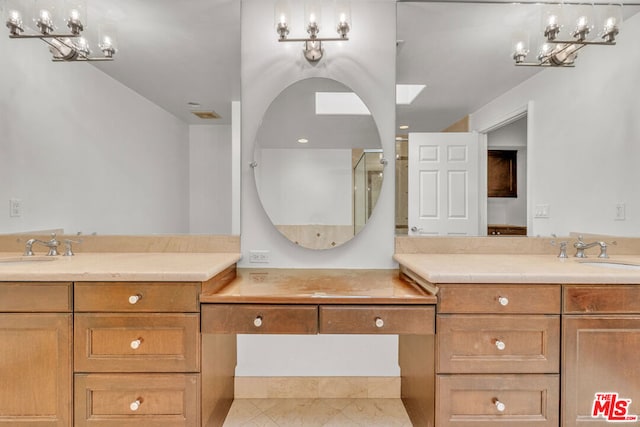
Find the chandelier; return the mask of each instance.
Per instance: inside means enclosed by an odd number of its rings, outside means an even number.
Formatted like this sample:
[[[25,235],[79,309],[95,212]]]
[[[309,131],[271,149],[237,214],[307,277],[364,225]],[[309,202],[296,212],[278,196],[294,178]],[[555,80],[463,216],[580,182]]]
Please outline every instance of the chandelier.
[[[542,16],[543,25],[540,32],[541,40],[535,62],[525,62],[529,53],[528,38],[522,31],[514,40],[512,57],[516,66],[567,67],[573,67],[579,50],[589,45],[615,45],[620,25],[622,21],[622,5],[590,5],[568,4],[548,5]]]
[[[275,26],[279,42],[304,42],[303,52],[306,59],[310,62],[317,62],[323,57],[324,51],[322,43],[332,41],[345,41],[349,40],[347,36],[351,28],[351,22],[350,9],[348,1],[333,1],[333,7],[336,17],[336,30],[339,37],[329,38],[323,38],[319,37],[320,27],[322,12],[322,2],[311,0],[306,1],[304,5],[304,12],[305,30],[309,37],[288,38],[289,33],[291,28],[290,24],[291,18],[291,9],[287,0],[280,0],[276,3],[275,10]]]
[[[35,0],[33,10],[27,6],[29,2],[17,0],[6,0],[5,22],[10,34],[9,39],[40,39],[49,45],[49,49],[53,62],[86,61],[111,61],[117,50],[116,46],[114,29],[104,24],[100,29],[98,48],[103,56],[93,56],[89,43],[82,33],[85,29],[86,19],[86,6],[84,0]]]

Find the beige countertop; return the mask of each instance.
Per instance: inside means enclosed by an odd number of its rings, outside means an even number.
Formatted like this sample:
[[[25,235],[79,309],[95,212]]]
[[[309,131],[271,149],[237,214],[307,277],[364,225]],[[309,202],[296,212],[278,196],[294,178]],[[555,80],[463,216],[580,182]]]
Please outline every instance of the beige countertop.
[[[0,281],[206,281],[236,263],[242,256],[238,253],[78,253],[71,257],[62,256],[50,257],[42,256],[24,257],[20,254],[0,252]],[[25,257],[31,261],[24,262]]]
[[[596,255],[582,260],[574,257],[561,259],[553,255],[474,254],[395,254],[394,259],[399,263],[432,284],[457,283],[527,283],[570,284],[640,284],[640,255],[613,255],[608,259],[599,259]],[[583,265],[584,261],[596,263],[624,263],[639,266],[636,270],[601,266]]]
[[[218,303],[265,303],[288,304],[436,304],[436,298],[422,290],[419,286],[415,286],[401,279],[398,270],[306,269],[238,269],[236,278],[229,285],[218,291],[209,293],[205,292],[201,295],[201,302]]]

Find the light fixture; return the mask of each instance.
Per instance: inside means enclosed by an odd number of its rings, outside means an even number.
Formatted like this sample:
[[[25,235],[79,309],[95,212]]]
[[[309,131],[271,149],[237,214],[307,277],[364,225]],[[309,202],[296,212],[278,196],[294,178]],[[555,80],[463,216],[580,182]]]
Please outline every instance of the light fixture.
[[[404,130],[409,129],[409,125],[400,125],[399,128],[400,130]]]
[[[543,38],[540,44],[535,62],[525,62],[529,52],[529,41],[527,35],[522,31],[514,37],[512,49],[512,57],[516,66],[565,67],[573,67],[579,50],[589,45],[615,45],[616,37],[619,33],[619,25],[622,21],[622,5],[596,5],[568,4],[550,4],[542,15]],[[595,28],[595,13],[599,11],[602,24],[601,31],[597,35],[600,40],[596,38],[589,38]],[[566,33],[563,38],[562,30],[566,27]],[[566,26],[562,23],[569,22]]]
[[[305,30],[309,37],[295,38],[288,38],[291,27],[290,23],[291,17],[291,11],[288,0],[280,0],[276,3],[275,10],[275,26],[279,42],[304,42],[303,52],[306,59],[310,62],[317,62],[322,58],[324,51],[322,43],[330,41],[347,41],[349,32],[351,28],[351,16],[349,2],[345,0],[340,0],[334,1],[334,9],[336,17],[336,30],[339,37],[329,38],[323,38],[319,37],[322,8],[322,2],[318,0],[306,0],[304,7]]]
[[[305,144],[309,142],[310,141],[306,138],[300,138],[296,141],[301,144]]]
[[[26,1],[16,0],[6,0],[5,22],[11,39],[40,39],[48,44],[54,62],[85,61],[111,61],[116,52],[115,33],[107,24],[101,27],[99,33],[100,42],[96,45],[101,52],[103,56],[91,56],[91,51],[88,41],[82,36],[86,23],[86,7],[85,0],[35,0],[33,12],[27,10]],[[28,25],[24,22],[23,17],[32,15],[31,19],[26,17]],[[58,29],[63,26],[67,29]]]

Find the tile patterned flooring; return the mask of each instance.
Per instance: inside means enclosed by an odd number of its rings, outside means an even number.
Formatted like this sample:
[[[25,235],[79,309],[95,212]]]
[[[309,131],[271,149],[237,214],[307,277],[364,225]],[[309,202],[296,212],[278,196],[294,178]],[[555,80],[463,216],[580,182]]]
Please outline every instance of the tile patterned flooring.
[[[299,399],[283,398],[274,399],[235,399],[223,427],[291,427],[295,426],[316,427],[393,427],[411,427],[411,423],[400,399],[371,399],[349,398],[328,399],[324,398],[303,398]]]

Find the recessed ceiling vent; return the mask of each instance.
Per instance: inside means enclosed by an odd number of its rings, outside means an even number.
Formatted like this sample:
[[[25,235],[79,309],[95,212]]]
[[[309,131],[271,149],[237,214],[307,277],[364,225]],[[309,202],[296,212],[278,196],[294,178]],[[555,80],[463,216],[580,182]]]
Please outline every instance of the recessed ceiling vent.
[[[214,111],[191,111],[193,114],[202,119],[217,119],[222,118]]]

